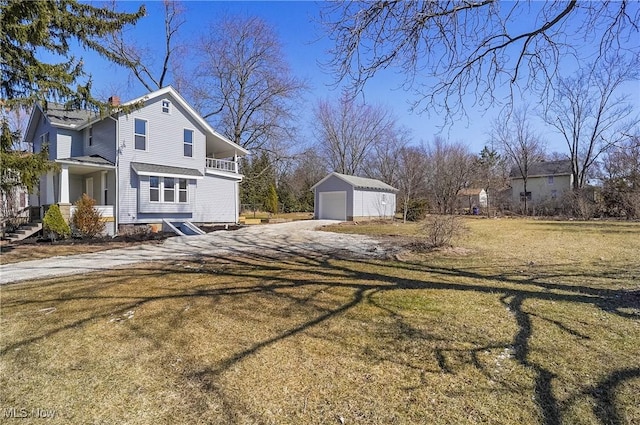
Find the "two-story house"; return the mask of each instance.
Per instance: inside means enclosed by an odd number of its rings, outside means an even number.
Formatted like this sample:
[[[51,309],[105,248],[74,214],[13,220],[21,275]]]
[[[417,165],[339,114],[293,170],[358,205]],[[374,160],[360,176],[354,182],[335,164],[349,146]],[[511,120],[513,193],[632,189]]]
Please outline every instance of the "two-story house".
[[[59,171],[50,173],[41,178],[39,190],[31,199],[31,204],[44,207],[56,203],[67,217],[73,214],[72,204],[85,193],[96,200],[107,226],[107,233],[114,234],[124,226],[158,224],[166,220],[188,221],[198,223],[237,223],[239,213],[239,187],[242,177],[238,169],[238,157],[246,155],[247,151],[218,133],[171,87],[166,87],[121,105],[116,97],[109,99],[117,112],[104,116],[86,110],[65,110],[61,105],[50,103],[45,107],[37,105],[32,112],[25,138],[31,141],[36,152],[47,146],[51,160],[59,164]],[[126,112],[124,106],[135,106]]]
[[[523,204],[526,198],[528,204],[532,206],[550,201],[559,200],[567,190],[571,190],[573,183],[573,178],[570,160],[560,160],[556,161],[544,161],[531,164],[528,170],[527,183],[527,190],[524,189],[524,180],[521,174],[515,166],[511,171],[510,176],[512,190],[512,205],[516,206]]]

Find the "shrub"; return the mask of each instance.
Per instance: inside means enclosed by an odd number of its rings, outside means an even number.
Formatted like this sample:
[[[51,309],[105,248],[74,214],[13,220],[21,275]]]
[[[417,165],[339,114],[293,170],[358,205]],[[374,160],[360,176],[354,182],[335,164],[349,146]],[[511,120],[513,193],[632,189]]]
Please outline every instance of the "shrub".
[[[67,222],[65,221],[57,204],[53,204],[48,209],[43,219],[43,231],[48,234],[49,238],[54,241],[58,238],[65,238],[70,236],[71,232],[70,228]]]
[[[74,229],[78,231],[83,238],[92,238],[104,232],[105,224],[102,220],[101,214],[95,207],[96,201],[84,193],[81,198],[76,203],[76,210],[72,218],[72,222]]]
[[[464,232],[465,228],[460,217],[453,215],[435,215],[427,218],[423,226],[423,231],[425,235],[427,245],[433,248],[437,248],[451,245],[452,240]]]
[[[406,216],[406,221],[418,221],[422,220],[426,217],[428,209],[428,204],[427,200],[423,199],[413,199],[408,202]]]
[[[267,197],[265,202],[266,210],[271,213],[276,214],[278,213],[278,197],[277,192],[275,186],[271,184],[268,189]]]

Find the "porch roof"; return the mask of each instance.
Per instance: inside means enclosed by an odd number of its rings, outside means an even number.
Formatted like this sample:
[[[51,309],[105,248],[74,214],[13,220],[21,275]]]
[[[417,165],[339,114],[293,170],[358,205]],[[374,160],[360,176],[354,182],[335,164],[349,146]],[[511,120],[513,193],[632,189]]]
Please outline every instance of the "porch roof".
[[[180,178],[195,179],[201,179],[205,177],[198,170],[194,169],[162,165],[133,162],[131,164],[133,169],[138,175],[145,176],[156,176]]]
[[[99,170],[110,170],[115,169],[115,164],[104,158],[97,155],[91,156],[83,156],[60,159],[55,160],[56,163],[65,164],[72,173],[79,174],[86,174],[95,172]]]

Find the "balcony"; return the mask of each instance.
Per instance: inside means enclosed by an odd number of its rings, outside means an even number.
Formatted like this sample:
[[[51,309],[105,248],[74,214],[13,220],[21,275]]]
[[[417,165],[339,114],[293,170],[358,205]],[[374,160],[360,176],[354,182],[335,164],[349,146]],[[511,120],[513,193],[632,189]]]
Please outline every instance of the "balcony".
[[[211,158],[205,158],[206,162],[205,166],[207,171],[209,170],[216,171],[220,171],[237,174],[238,172],[238,164],[236,161]]]

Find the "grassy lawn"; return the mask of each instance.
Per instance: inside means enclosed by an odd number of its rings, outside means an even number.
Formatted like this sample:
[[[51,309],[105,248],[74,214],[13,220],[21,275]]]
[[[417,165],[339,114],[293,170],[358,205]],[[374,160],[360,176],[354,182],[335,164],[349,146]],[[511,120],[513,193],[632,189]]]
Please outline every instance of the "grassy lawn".
[[[457,242],[462,250],[400,255],[398,260],[361,260],[327,257],[269,257],[269,253],[248,257],[217,258],[204,256],[191,260],[139,265],[135,268],[11,285],[1,288],[0,349],[0,413],[4,419],[8,408],[55,410],[56,417],[48,423],[206,424],[459,424],[640,424],[640,223],[596,222],[562,222],[469,219],[467,236]],[[340,226],[339,230],[380,235],[412,235],[416,229],[413,225],[376,225]],[[33,417],[20,423],[43,423]]]

